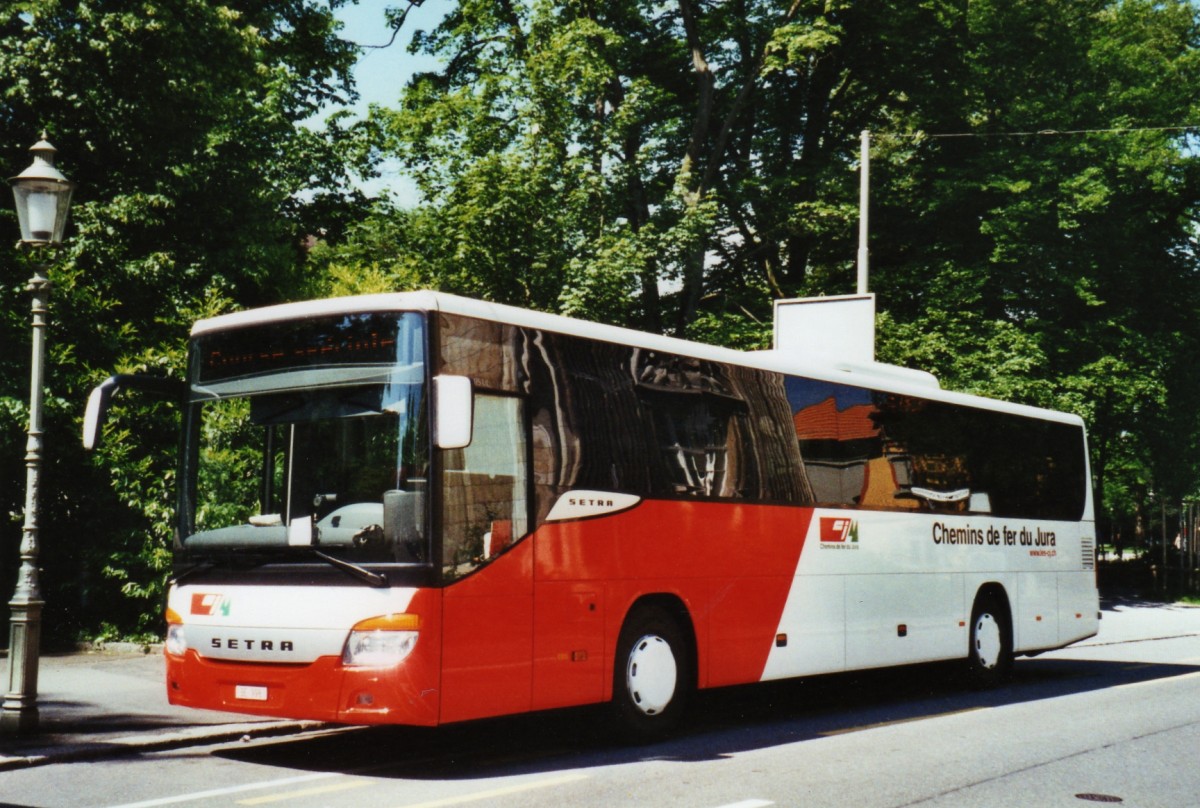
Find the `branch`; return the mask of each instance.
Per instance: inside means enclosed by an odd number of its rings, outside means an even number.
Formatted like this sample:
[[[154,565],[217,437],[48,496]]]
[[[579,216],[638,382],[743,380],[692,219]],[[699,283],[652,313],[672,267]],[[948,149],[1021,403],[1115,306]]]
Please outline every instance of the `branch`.
[[[519,58],[524,59],[526,54],[527,40],[525,32],[521,28],[519,15],[515,11],[512,0],[500,0],[499,4],[503,13],[504,21],[513,29],[517,54]]]
[[[713,149],[712,158],[706,167],[701,184],[697,191],[701,193],[712,185],[720,164],[720,160],[726,149],[734,123],[740,115],[756,86],[767,58],[767,50],[765,42],[760,48],[754,62],[753,69],[748,73],[747,78],[735,99],[723,122]],[[792,4],[776,26],[775,30],[791,22],[799,8],[801,0],[793,0]]]
[[[687,43],[692,55],[693,68],[696,74],[698,95],[697,109],[682,168],[681,174],[686,177],[699,161],[703,144],[707,134],[711,116],[715,79],[704,55],[697,28],[694,10],[690,0],[679,0],[679,6],[684,25]],[[697,189],[697,202],[704,187],[702,183]]]
[[[398,16],[394,17],[390,25],[392,32],[391,36],[385,44],[379,45],[370,45],[355,43],[350,43],[365,49],[385,49],[392,46],[395,42],[406,18],[408,14],[413,8],[419,8],[425,0],[409,0],[408,7],[401,12]]]

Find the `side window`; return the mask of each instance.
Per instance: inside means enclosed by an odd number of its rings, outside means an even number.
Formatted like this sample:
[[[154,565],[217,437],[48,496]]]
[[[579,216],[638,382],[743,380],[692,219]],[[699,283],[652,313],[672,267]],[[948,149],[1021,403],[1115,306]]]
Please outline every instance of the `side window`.
[[[748,410],[745,402],[730,387],[719,365],[700,360],[647,351],[634,353],[635,386],[643,403],[652,413],[657,440],[671,490],[676,495],[710,497],[739,497],[740,474],[730,472],[733,462],[741,459],[735,444],[739,433],[734,427],[734,421]]]
[[[522,399],[478,393],[475,397],[474,423],[471,443],[466,448],[446,451],[443,456],[442,555],[443,573],[446,580],[457,579],[492,561],[528,532],[527,473],[527,456]]]
[[[785,382],[788,398],[793,414],[792,419],[803,464],[811,485],[815,501],[823,505],[895,507],[896,468],[884,455],[885,437],[881,430],[877,407],[871,392],[862,388],[790,376]]]
[[[725,493],[730,421],[728,414],[714,411],[702,397],[692,397],[675,402],[662,400],[656,418],[661,446],[676,494],[716,496]]]
[[[1053,519],[1078,520],[1086,504],[1087,487],[1083,430],[1077,426],[997,413],[980,413],[975,419],[978,427],[969,434],[973,464],[972,510],[986,510],[998,515]]]

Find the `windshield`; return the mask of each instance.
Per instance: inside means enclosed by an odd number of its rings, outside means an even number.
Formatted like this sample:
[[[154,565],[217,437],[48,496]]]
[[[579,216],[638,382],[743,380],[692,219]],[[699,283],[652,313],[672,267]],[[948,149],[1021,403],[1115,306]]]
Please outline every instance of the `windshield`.
[[[417,314],[357,314],[254,327],[199,336],[193,343],[188,434],[186,452],[182,542],[189,555],[211,555],[239,551],[288,554],[307,547],[352,563],[426,563],[429,558],[425,497],[428,450],[425,408],[425,344],[423,319]]]

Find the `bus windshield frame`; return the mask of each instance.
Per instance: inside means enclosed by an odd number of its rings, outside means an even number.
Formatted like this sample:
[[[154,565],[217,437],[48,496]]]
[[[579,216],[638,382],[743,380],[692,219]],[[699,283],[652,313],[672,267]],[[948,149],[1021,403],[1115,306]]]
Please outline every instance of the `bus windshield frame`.
[[[428,567],[434,559],[427,488],[430,457],[428,331],[424,315],[412,312],[371,312],[266,323],[196,335],[192,340],[179,487],[177,562],[184,565],[199,563],[237,567],[280,563]]]

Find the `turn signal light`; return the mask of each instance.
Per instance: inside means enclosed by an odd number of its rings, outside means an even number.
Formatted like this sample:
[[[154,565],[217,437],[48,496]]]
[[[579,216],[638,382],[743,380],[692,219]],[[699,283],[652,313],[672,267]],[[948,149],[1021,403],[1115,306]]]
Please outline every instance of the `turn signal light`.
[[[370,618],[361,621],[353,627],[353,631],[417,631],[420,627],[420,616],[416,614],[402,613],[394,613]]]

